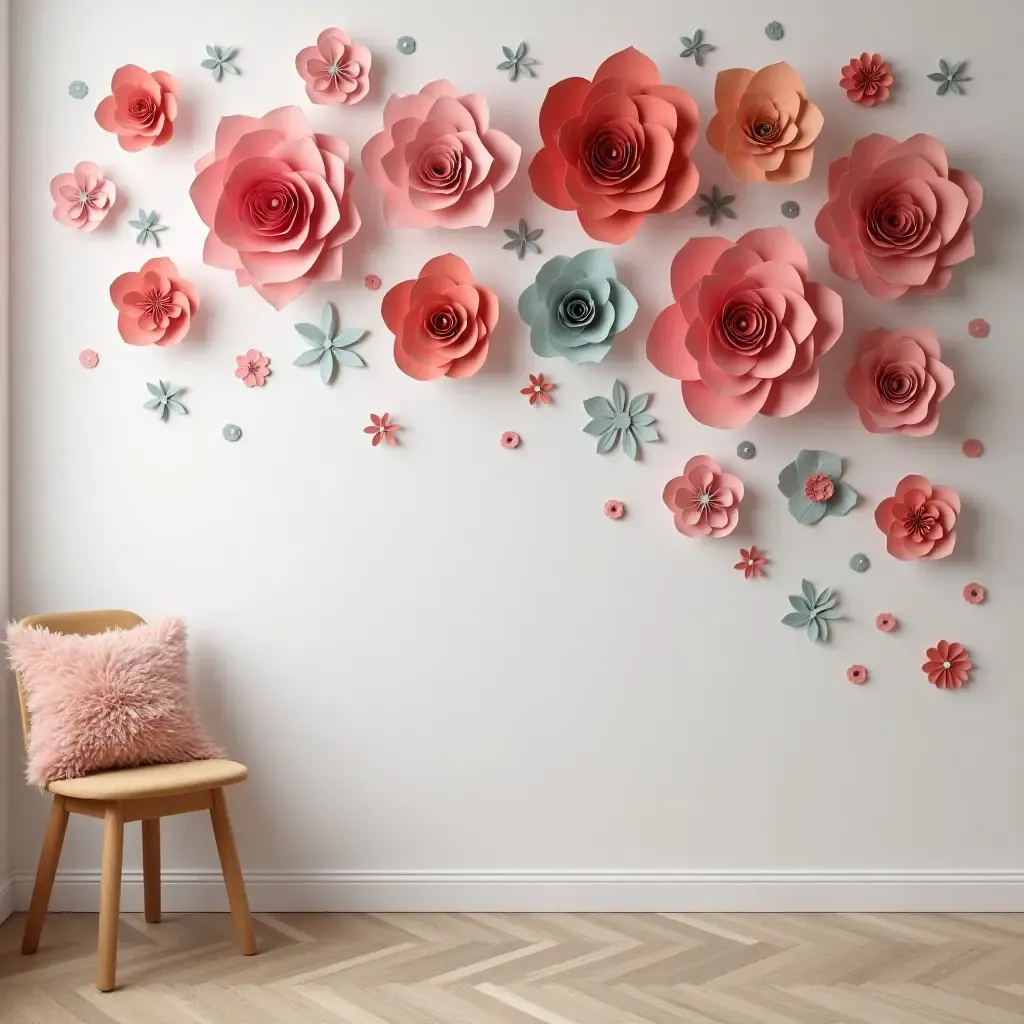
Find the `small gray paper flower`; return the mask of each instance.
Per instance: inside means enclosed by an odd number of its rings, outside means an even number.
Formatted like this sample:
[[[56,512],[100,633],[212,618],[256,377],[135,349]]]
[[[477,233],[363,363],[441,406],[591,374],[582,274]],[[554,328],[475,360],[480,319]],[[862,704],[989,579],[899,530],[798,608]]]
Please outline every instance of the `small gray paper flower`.
[[[684,48],[679,57],[684,58],[693,57],[696,66],[703,66],[705,53],[714,51],[716,47],[703,41],[703,30],[697,28],[692,37],[681,37]]]
[[[790,603],[795,610],[785,615],[781,620],[783,624],[797,628],[806,628],[808,638],[815,642],[826,642],[829,637],[828,621],[842,618],[842,613],[834,609],[838,599],[832,595],[830,587],[818,593],[810,582],[805,579],[802,582],[802,594],[789,596]]]
[[[731,203],[736,199],[734,195],[722,195],[717,185],[713,185],[710,195],[703,193],[699,194],[699,199],[703,204],[696,212],[698,216],[707,216],[711,227],[715,226],[720,216],[728,218],[735,219],[737,215],[731,208]]]
[[[83,99],[88,93],[88,86],[84,81],[78,80],[74,80],[69,84],[68,89],[69,95],[76,99]]]
[[[603,454],[613,449],[620,438],[622,442],[621,450],[629,459],[637,460],[639,453],[639,442],[658,442],[660,438],[654,424],[656,419],[645,410],[652,397],[650,393],[642,393],[629,400],[625,386],[617,379],[613,387],[611,402],[603,396],[591,397],[584,402],[584,407],[592,418],[583,429],[591,435],[598,435],[597,454]]]
[[[341,364],[354,367],[362,367],[366,364],[358,354],[349,350],[351,346],[363,339],[367,332],[358,328],[350,328],[338,333],[336,312],[332,303],[326,302],[323,308],[320,327],[307,323],[299,323],[294,325],[297,332],[312,343],[312,347],[298,356],[294,361],[295,366],[308,366],[318,362],[322,382],[326,385],[332,383],[337,365]]]
[[[201,66],[210,70],[214,80],[220,81],[224,72],[234,75],[239,75],[240,71],[231,61],[237,51],[236,47],[205,46],[208,58],[202,61]]]
[[[522,41],[514,52],[508,47],[502,45],[502,51],[507,59],[495,66],[499,70],[507,71],[509,80],[515,81],[520,74],[526,77],[533,77],[534,73],[531,69],[532,65],[539,63],[536,59],[526,56],[526,43]]]
[[[504,229],[504,233],[511,240],[503,245],[503,249],[517,251],[518,259],[522,260],[527,252],[540,255],[541,249],[535,242],[543,233],[543,229],[537,229],[529,231],[525,220],[521,218],[518,225],[518,230]]]
[[[144,403],[144,408],[157,411],[159,417],[163,422],[168,419],[169,413],[182,414],[187,414],[187,408],[179,401],[179,397],[185,389],[160,380],[158,385],[147,381],[146,387],[153,397]]]
[[[941,83],[935,92],[941,97],[951,89],[957,94],[965,96],[966,92],[961,83],[973,80],[963,74],[966,68],[966,61],[957,62],[951,66],[943,59],[939,59],[940,71],[931,73],[927,76],[929,80]]]
[[[138,231],[135,243],[143,245],[151,239],[157,247],[161,247],[158,233],[166,230],[166,226],[158,225],[159,217],[155,210],[147,214],[141,207],[138,212],[138,220],[129,221],[129,225]]]
[[[858,496],[856,491],[842,480],[842,461],[839,456],[829,452],[814,450],[802,450],[795,461],[787,465],[780,473],[778,479],[778,490],[789,499],[789,511],[798,522],[805,525],[815,524],[827,515],[845,515],[855,506]]]
[[[764,30],[766,37],[773,41],[778,41],[782,39],[784,35],[784,29],[781,23],[777,21],[772,21],[766,25]]]

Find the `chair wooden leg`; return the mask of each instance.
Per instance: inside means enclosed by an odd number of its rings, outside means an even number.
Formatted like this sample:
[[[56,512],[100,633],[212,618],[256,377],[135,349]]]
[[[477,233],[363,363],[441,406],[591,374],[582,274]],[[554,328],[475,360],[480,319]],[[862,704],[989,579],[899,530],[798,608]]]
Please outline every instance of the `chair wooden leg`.
[[[119,804],[111,803],[105,807],[103,844],[96,987],[103,992],[109,992],[115,988],[118,931],[121,885],[124,823],[122,810]]]
[[[160,837],[160,818],[141,820],[145,921],[152,924],[159,923],[161,919],[161,860]]]
[[[54,795],[42,849],[40,854],[34,886],[26,919],[21,950],[23,955],[33,954],[37,952],[70,814],[61,795]]]
[[[237,936],[243,955],[254,955],[257,951],[255,937],[242,874],[235,845],[224,794],[222,787],[211,790],[211,801],[210,814],[230,908]]]

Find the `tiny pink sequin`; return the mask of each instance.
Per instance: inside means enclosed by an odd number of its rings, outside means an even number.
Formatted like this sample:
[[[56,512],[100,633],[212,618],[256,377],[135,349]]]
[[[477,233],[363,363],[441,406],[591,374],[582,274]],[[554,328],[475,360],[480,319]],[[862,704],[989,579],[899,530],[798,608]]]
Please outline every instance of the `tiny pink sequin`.
[[[622,502],[615,500],[609,500],[604,503],[604,514],[609,518],[615,520],[620,519],[624,514],[625,508]]]
[[[514,449],[520,444],[520,436],[515,431],[508,431],[501,435],[500,444],[507,449]]]
[[[975,338],[985,338],[989,335],[990,329],[989,323],[983,318],[975,318],[970,321],[968,327],[970,335]]]
[[[981,584],[974,582],[966,585],[963,589],[962,594],[965,601],[973,605],[977,605],[983,603],[986,597],[986,590]]]
[[[370,274],[365,277],[364,282],[365,287],[369,290],[374,291],[378,290],[381,286],[381,278],[375,274]]]
[[[867,669],[861,665],[852,665],[847,670],[846,677],[849,682],[859,685],[862,685],[867,682],[868,676]]]
[[[85,349],[80,352],[78,359],[80,363],[84,368],[89,369],[95,368],[98,364],[98,355],[93,349]]]
[[[980,457],[983,451],[983,446],[981,441],[975,438],[971,438],[964,441],[962,445],[962,451],[965,456],[969,458],[976,458]]]

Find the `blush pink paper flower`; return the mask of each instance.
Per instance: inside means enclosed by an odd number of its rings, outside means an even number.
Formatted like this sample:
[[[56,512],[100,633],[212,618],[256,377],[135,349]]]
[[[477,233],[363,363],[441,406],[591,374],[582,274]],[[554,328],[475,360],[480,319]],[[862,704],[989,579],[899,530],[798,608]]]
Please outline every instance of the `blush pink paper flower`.
[[[945,288],[952,276],[952,267],[975,254],[971,222],[982,205],[983,189],[973,177],[948,166],[946,150],[941,141],[922,133],[903,142],[875,133],[856,142],[849,156],[834,161],[829,168],[829,199],[814,221],[817,234],[829,247],[829,261],[834,272],[842,278],[858,280],[873,298],[892,299],[908,293],[932,294]]]
[[[745,579],[758,578],[764,575],[763,567],[768,561],[766,557],[761,555],[756,545],[748,549],[740,548],[741,560],[733,565],[733,569],[743,571]]]
[[[744,493],[743,483],[733,475],[723,472],[718,464],[707,456],[699,455],[688,460],[683,470],[683,475],[670,480],[664,489],[663,498],[665,504],[673,513],[675,525],[678,531],[689,537],[722,537],[732,532],[738,523],[740,503]]]
[[[887,551],[896,558],[903,560],[945,557],[953,551],[956,538],[956,520],[961,508],[958,494],[948,488],[932,484],[924,476],[908,475],[897,484],[895,496],[884,499],[877,507],[875,513],[876,526],[887,535]]]
[[[125,65],[114,73],[111,85],[112,95],[105,97],[96,108],[95,119],[104,130],[117,134],[120,147],[127,151],[137,151],[154,146],[162,146],[171,140],[177,111],[178,84],[175,77],[164,71],[150,73],[135,65]]]
[[[939,404],[954,387],[954,374],[941,360],[941,346],[935,335],[925,327],[912,327],[894,331],[878,328],[862,336],[859,341],[855,360],[845,379],[845,392],[857,406],[862,424],[871,433],[896,432],[910,436],[925,436],[934,433],[939,421]]]
[[[366,46],[353,42],[345,32],[337,28],[328,28],[320,33],[315,46],[306,47],[297,54],[295,61],[296,69],[304,81],[308,98],[315,104],[352,105],[365,97],[369,89],[369,72],[372,55]]]
[[[699,176],[690,154],[699,134],[699,113],[694,99],[682,89],[662,83],[656,63],[631,46],[609,57],[599,66],[592,81],[578,77],[563,79],[548,89],[538,119],[543,146],[530,163],[529,176],[535,195],[557,209],[576,212],[583,230],[592,238],[615,244],[628,240],[639,229],[646,215],[677,211],[697,192]]]
[[[74,172],[59,174],[50,181],[50,193],[54,201],[53,216],[58,223],[87,232],[95,230],[110,211],[116,198],[116,189],[113,182],[103,177],[101,169],[93,162],[83,161],[75,165]]]
[[[416,380],[430,380],[443,376],[460,378],[472,376],[481,368],[487,357],[491,335],[498,320],[499,308],[497,296],[490,288],[475,284],[470,269],[461,258],[450,253],[428,260],[416,279],[400,282],[388,291],[382,300],[381,311],[385,323],[395,336],[394,353],[395,361],[400,370]]]
[[[395,434],[400,428],[399,424],[390,421],[389,413],[386,412],[380,415],[370,414],[371,424],[363,428],[363,432],[374,435],[371,442],[372,446],[379,446],[383,440],[389,446],[397,446],[398,440]]]
[[[748,231],[734,243],[720,237],[692,238],[677,252],[670,271],[674,303],[658,314],[647,341],[647,357],[663,373],[680,381],[685,406],[697,420],[711,427],[734,428],[746,424],[758,413],[778,417],[792,415],[806,407],[816,394],[819,372],[815,361],[833,346],[843,330],[842,298],[827,286],[807,281],[807,258],[800,244],[785,228],[777,227]]]
[[[250,388],[265,385],[266,379],[271,373],[269,366],[270,361],[269,357],[262,355],[258,350],[250,349],[243,355],[236,356],[236,368],[234,375]]]
[[[479,93],[461,95],[452,83],[441,79],[424,86],[417,95],[391,95],[384,108],[384,130],[370,139],[362,149],[362,162],[367,174],[383,195],[383,214],[388,226],[413,228],[487,226],[493,214],[495,194],[510,183],[519,165],[521,149],[507,134],[490,128],[487,100]]]
[[[500,438],[500,443],[503,448],[509,449],[513,449],[517,448],[520,442],[520,438],[517,432],[511,431],[505,431]]]
[[[856,664],[851,666],[847,669],[846,676],[848,681],[857,685],[862,685],[866,683],[868,678],[868,674],[867,669],[862,665]]]
[[[609,518],[613,520],[617,520],[623,517],[625,510],[624,504],[619,500],[609,500],[604,503],[604,514]]]
[[[928,681],[940,689],[951,688],[958,689],[970,680],[970,672],[973,666],[969,658],[969,654],[959,643],[940,640],[935,648],[927,649],[926,656],[927,660],[922,666],[922,671],[926,674]]]
[[[881,613],[876,616],[875,621],[876,628],[883,632],[892,632],[897,627],[897,621],[891,613]]]
[[[93,349],[86,348],[81,351],[78,358],[81,366],[87,369],[95,368],[98,364],[99,358],[97,353]]]
[[[888,100],[893,79],[889,64],[883,60],[879,54],[869,54],[865,52],[858,58],[854,57],[842,70],[840,85],[847,93],[847,98],[853,102],[869,107]]]
[[[965,601],[973,605],[977,605],[983,603],[986,597],[986,591],[985,587],[978,583],[969,583],[963,587],[962,595]]]
[[[156,345],[163,347],[180,342],[187,334],[192,318],[198,309],[198,297],[193,285],[181,277],[175,264],[165,256],[147,260],[139,271],[122,274],[110,285],[110,297],[118,312],[118,330],[123,340],[128,344],[141,346]]]
[[[200,216],[210,230],[203,250],[206,264],[235,271],[238,286],[251,286],[276,309],[281,309],[307,290],[314,281],[339,281],[342,273],[342,246],[356,234],[361,222],[349,192],[353,173],[347,166],[349,147],[337,137],[313,132],[304,114],[295,105],[274,110],[260,118],[237,115],[220,118],[213,151],[195,163],[197,174],[189,193]]]

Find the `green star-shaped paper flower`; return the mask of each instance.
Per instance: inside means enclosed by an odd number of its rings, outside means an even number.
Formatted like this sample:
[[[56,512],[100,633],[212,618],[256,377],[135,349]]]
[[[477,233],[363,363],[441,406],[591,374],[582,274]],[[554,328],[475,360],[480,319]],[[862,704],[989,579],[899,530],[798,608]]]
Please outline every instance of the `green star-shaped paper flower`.
[[[517,230],[504,229],[504,233],[511,240],[503,245],[504,250],[516,250],[518,254],[518,259],[522,260],[527,252],[540,255],[541,249],[535,242],[543,233],[543,229],[537,229],[529,231],[525,220],[520,218]]]
[[[696,212],[698,216],[707,216],[711,227],[715,226],[720,216],[735,219],[737,214],[729,207],[736,197],[732,195],[722,195],[717,185],[713,185],[710,195],[703,193],[699,194],[699,198],[704,205],[698,208]]]
[[[972,80],[965,76],[966,61],[960,61],[950,66],[944,59],[939,59],[939,65],[940,71],[931,73],[927,76],[929,80],[941,83],[936,91],[937,95],[942,96],[952,89],[957,94],[965,96],[966,92],[961,83]]]
[[[237,51],[236,47],[205,46],[208,58],[202,61],[201,66],[210,70],[214,80],[220,81],[224,72],[234,75],[239,75],[240,71],[231,61]]]
[[[526,55],[526,43],[522,41],[514,52],[508,47],[502,45],[502,51],[506,58],[495,67],[499,70],[507,71],[509,80],[515,81],[520,74],[530,78],[534,76],[531,66],[539,62],[535,59]]]
[[[181,414],[187,414],[187,408],[179,401],[179,397],[185,389],[161,380],[157,385],[147,381],[146,387],[153,397],[144,403],[144,408],[157,411],[159,418],[163,421],[167,420],[170,413]]]
[[[138,220],[129,221],[129,225],[139,231],[136,240],[137,244],[144,245],[151,239],[157,247],[161,247],[158,233],[166,230],[166,226],[158,225],[159,217],[155,210],[147,214],[141,207],[138,212]]]
[[[703,54],[716,50],[716,47],[708,43],[704,42],[702,29],[697,29],[694,33],[692,38],[688,37],[681,37],[684,48],[680,55],[683,59],[693,57],[696,66],[703,66],[704,60]]]
[[[642,393],[629,400],[625,386],[618,379],[613,386],[611,402],[603,396],[591,397],[584,402],[584,407],[592,418],[583,429],[587,434],[598,435],[597,454],[603,454],[613,449],[621,437],[621,450],[629,459],[637,460],[639,453],[639,441],[658,442],[660,438],[654,424],[656,419],[645,410],[652,397],[650,393]]]
[[[366,364],[358,354],[349,350],[351,346],[363,339],[367,332],[358,328],[350,328],[338,333],[337,317],[333,304],[327,301],[324,306],[319,327],[309,323],[299,323],[294,325],[297,332],[312,343],[312,347],[298,356],[294,361],[295,366],[308,366],[318,362],[322,382],[326,385],[332,383],[337,365],[341,364],[353,367],[362,367]]]
[[[838,599],[832,595],[831,588],[826,588],[818,594],[810,582],[805,579],[802,582],[802,593],[798,595],[789,595],[789,602],[795,610],[783,616],[782,623],[797,628],[806,628],[808,638],[815,642],[826,642],[829,637],[828,621],[842,618],[842,613],[834,609]]]

